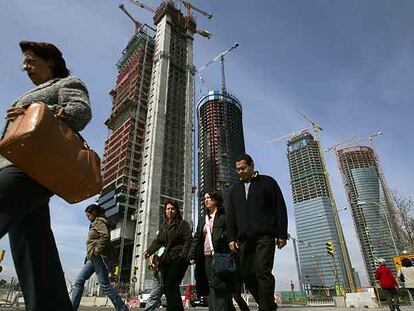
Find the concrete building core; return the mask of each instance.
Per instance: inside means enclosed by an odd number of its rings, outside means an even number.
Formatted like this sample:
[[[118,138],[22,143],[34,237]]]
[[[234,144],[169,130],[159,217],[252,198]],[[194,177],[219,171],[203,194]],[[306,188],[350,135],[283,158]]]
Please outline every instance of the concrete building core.
[[[193,36],[195,24],[190,16],[184,17],[180,11],[170,2],[163,2],[157,9],[154,16],[154,22],[157,28],[155,39],[155,47],[152,76],[150,85],[149,98],[142,162],[142,168],[140,176],[134,241],[132,259],[131,287],[137,292],[150,287],[153,274],[148,268],[143,254],[155,237],[160,225],[163,221],[163,205],[168,198],[178,201],[184,219],[191,223],[192,175],[192,141],[193,115],[192,110],[194,94],[193,86],[195,69],[193,65]]]

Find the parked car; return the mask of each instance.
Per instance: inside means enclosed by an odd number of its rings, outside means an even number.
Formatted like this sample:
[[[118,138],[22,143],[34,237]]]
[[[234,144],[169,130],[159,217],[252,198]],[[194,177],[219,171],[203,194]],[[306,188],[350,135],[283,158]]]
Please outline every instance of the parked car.
[[[139,293],[138,297],[140,302],[140,307],[145,307],[147,301],[148,301],[151,291],[151,289],[149,288],[147,289],[146,289],[140,293]]]

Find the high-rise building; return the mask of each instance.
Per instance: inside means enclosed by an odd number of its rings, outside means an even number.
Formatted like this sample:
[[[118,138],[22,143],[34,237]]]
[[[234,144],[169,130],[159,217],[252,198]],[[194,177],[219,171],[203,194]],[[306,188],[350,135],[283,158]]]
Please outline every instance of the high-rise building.
[[[137,291],[150,287],[153,274],[148,268],[143,256],[144,252],[155,237],[163,218],[163,204],[168,199],[174,199],[179,203],[183,218],[191,223],[192,175],[192,138],[193,116],[192,109],[194,92],[193,87],[195,69],[193,63],[193,37],[196,27],[194,20],[188,15],[184,17],[171,1],[161,3],[154,14],[154,22],[156,26],[154,61],[149,93],[149,99],[145,133],[143,139],[144,146],[139,183],[135,236],[132,257],[131,287]]]
[[[392,257],[398,255],[398,251],[394,237],[394,230],[390,218],[391,201],[389,197],[388,191],[380,165],[375,152],[372,148],[365,146],[354,146],[337,150],[336,152],[340,170],[350,206],[352,210],[352,215],[360,244],[366,268],[371,285],[375,285],[374,271],[378,265],[377,258],[384,258],[389,267],[394,267]]]
[[[336,220],[340,225],[339,218],[335,220],[338,215],[331,198],[329,183],[318,143],[306,129],[288,140],[288,149],[287,154],[289,162],[290,174],[295,214],[297,239],[305,243],[298,243],[301,283],[303,288],[310,289],[333,290],[338,283],[348,289],[353,287],[352,274],[351,268],[348,274],[344,262],[349,259],[345,244],[341,245],[340,234]],[[333,241],[335,256],[330,256],[327,252],[326,242]]]
[[[110,131],[110,135],[105,142],[102,171],[104,186],[98,201],[101,206],[106,210],[106,215],[112,224],[111,239],[115,253],[113,259],[118,266],[120,274],[120,283],[121,287],[129,283],[132,259],[135,224],[135,217],[137,205],[137,197],[140,187],[140,177],[142,166],[142,157],[147,115],[148,99],[153,59],[155,30],[145,25],[131,37],[117,64],[118,74],[115,86],[110,93],[112,97],[112,108],[111,115],[105,123]]]
[[[232,184],[237,181],[237,175],[235,169],[235,160],[238,154],[245,153],[245,148],[242,119],[242,107],[237,98],[227,92],[217,91],[210,91],[208,94],[201,98],[199,102],[197,111],[198,117],[198,177],[199,192],[201,196],[208,191],[218,191],[222,193],[226,203],[228,193]],[[199,213],[203,214],[203,200],[200,200]]]

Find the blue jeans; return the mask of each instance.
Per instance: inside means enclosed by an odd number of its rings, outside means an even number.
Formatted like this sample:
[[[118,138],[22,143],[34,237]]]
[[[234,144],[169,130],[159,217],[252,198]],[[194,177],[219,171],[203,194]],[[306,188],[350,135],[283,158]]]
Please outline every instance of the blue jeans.
[[[161,298],[164,291],[163,288],[162,281],[162,277],[160,272],[155,272],[154,275],[152,282],[151,292],[149,297],[146,303],[144,311],[153,311],[158,307],[160,306],[161,302]]]
[[[115,290],[111,285],[109,281],[108,274],[107,258],[104,256],[94,256],[89,260],[87,261],[78,275],[74,285],[71,299],[74,311],[78,310],[84,287],[85,282],[91,277],[94,272],[96,273],[98,281],[101,287],[105,293],[114,305],[117,311],[125,311],[129,310]]]

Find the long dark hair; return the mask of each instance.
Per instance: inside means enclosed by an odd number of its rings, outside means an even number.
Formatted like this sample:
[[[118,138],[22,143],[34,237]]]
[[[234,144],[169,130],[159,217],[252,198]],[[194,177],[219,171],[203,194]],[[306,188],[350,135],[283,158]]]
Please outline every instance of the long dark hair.
[[[177,220],[181,221],[182,220],[182,216],[180,211],[178,202],[174,200],[169,199],[165,201],[164,206],[164,219],[167,223],[166,209],[167,205],[172,205],[176,211],[176,213],[174,217],[174,219],[172,219],[172,221]]]
[[[89,213],[94,215],[96,217],[104,217],[105,219],[105,210],[99,205],[95,204],[91,204],[85,209],[85,213]]]
[[[216,206],[218,211],[224,211],[223,203],[224,201],[222,196],[219,192],[215,191],[209,191],[204,194],[208,194],[210,198],[214,200],[216,202]],[[205,210],[208,215],[209,213],[209,211],[206,207]]]
[[[25,41],[21,41],[19,44],[22,52],[31,51],[36,55],[46,61],[51,60],[54,62],[53,70],[53,74],[55,78],[65,78],[69,76],[71,71],[66,67],[66,63],[60,50],[54,45],[50,43],[44,42]]]

